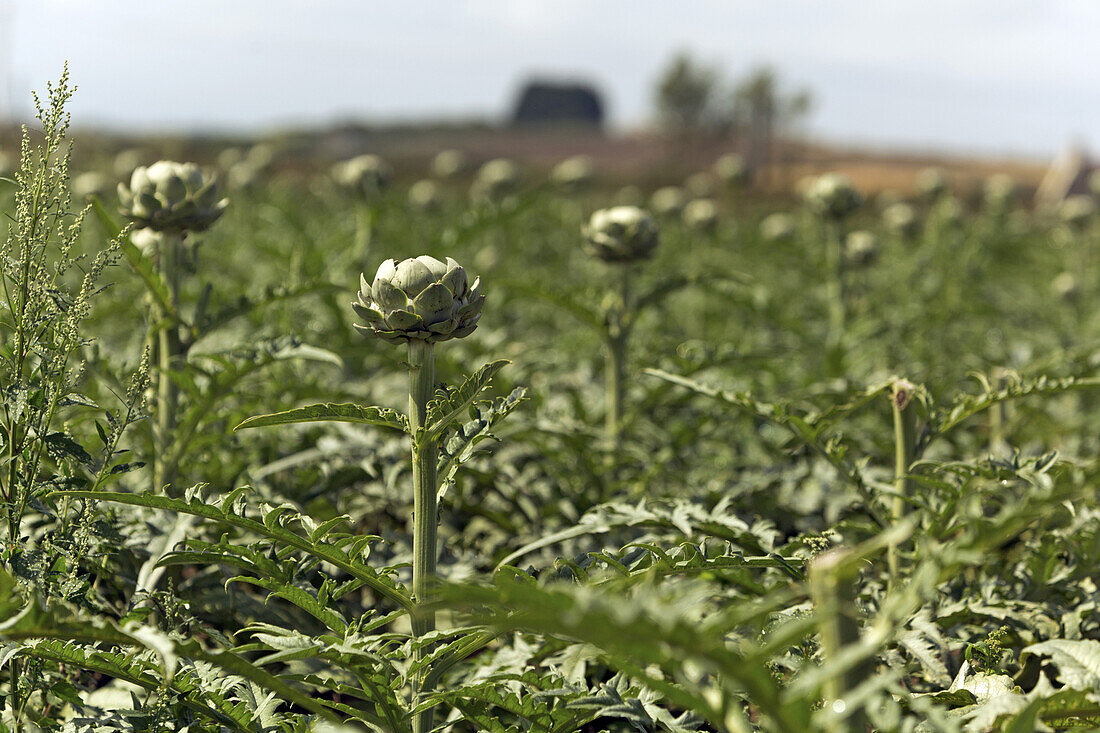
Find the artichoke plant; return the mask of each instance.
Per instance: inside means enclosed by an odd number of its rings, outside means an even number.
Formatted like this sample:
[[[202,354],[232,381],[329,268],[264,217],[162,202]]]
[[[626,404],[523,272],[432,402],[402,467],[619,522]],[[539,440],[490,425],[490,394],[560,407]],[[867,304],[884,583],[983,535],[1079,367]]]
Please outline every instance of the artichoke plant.
[[[847,177],[838,173],[827,173],[818,177],[807,187],[806,196],[807,203],[814,212],[828,219],[839,221],[845,219],[857,210],[862,202],[862,196],[853,186]]]
[[[412,609],[411,622],[414,635],[421,638],[435,629],[435,611],[418,605],[430,600],[438,556],[438,437],[425,432],[429,426],[429,404],[435,395],[435,343],[465,337],[474,331],[480,318],[485,297],[481,292],[479,277],[469,284],[464,268],[448,256],[445,263],[431,256],[423,255],[399,261],[388,259],[379,266],[372,285],[361,275],[361,289],[352,308],[368,325],[355,324],[357,330],[395,344],[407,343],[409,376],[409,402],[408,427],[413,439],[411,447],[414,497],[412,591],[418,606]],[[414,721],[413,733],[427,733],[434,729],[432,708],[429,704],[418,712]],[[430,675],[421,672],[413,696],[418,705],[434,684]],[[422,646],[415,653],[417,661],[424,662],[430,654],[428,647]]]
[[[140,166],[134,169],[128,185],[118,183],[118,193],[122,213],[135,222],[136,227],[165,232],[203,231],[221,216],[227,204],[227,199],[220,199],[216,179],[206,174],[195,164],[161,160],[148,167]]]
[[[606,429],[611,455],[615,455],[619,447],[622,430],[628,340],[634,322],[636,303],[631,294],[631,265],[650,256],[658,244],[659,226],[652,216],[642,209],[632,206],[618,206],[596,211],[582,230],[588,253],[615,267],[618,284],[618,293],[610,293],[605,301],[603,318],[604,338],[607,351],[605,389],[607,409],[606,416]]]
[[[592,214],[589,222],[583,229],[587,251],[593,256],[609,263],[629,263],[650,257],[658,244],[659,226],[652,216],[645,211],[635,206],[616,206],[611,208],[598,210]]]
[[[358,301],[351,306],[367,325],[354,324],[357,329],[392,343],[421,342],[434,343],[467,336],[474,331],[480,318],[485,297],[481,292],[480,278],[475,278],[471,284],[463,267],[449,257],[443,262],[426,255],[399,261],[388,259],[380,265],[370,285],[362,275]]]

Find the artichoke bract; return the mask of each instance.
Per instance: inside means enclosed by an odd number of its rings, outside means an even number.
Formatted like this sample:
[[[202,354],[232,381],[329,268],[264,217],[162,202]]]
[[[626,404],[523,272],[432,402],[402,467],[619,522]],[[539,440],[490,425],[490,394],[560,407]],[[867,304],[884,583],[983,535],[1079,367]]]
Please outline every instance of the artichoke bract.
[[[485,297],[482,293],[478,277],[471,284],[463,267],[449,256],[443,263],[431,256],[424,255],[400,261],[389,259],[380,264],[372,284],[362,276],[358,299],[351,307],[368,325],[354,324],[358,330],[393,343],[416,341],[434,343],[467,336],[474,331],[480,318]]]
[[[139,166],[132,173],[129,186],[119,182],[118,191],[121,212],[134,221],[137,227],[170,232],[203,231],[221,216],[228,203],[227,199],[220,199],[216,178],[206,174],[195,164],[161,160],[147,167]]]
[[[608,263],[627,263],[648,258],[656,247],[659,240],[659,225],[649,213],[635,206],[617,206],[606,209],[602,209],[593,213],[588,224],[582,229],[586,242],[586,247],[590,254]]]

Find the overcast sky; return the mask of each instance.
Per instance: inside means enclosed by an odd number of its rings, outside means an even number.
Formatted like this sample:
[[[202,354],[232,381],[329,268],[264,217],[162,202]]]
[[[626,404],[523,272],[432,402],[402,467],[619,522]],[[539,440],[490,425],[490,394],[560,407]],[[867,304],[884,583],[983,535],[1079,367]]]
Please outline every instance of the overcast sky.
[[[7,94],[20,113],[28,109],[29,92],[57,77],[65,59],[79,88],[71,109],[76,124],[148,129],[267,129],[278,125],[323,123],[351,117],[384,120],[505,114],[522,78],[533,73],[591,80],[603,91],[615,126],[636,127],[650,116],[653,81],[676,49],[689,49],[734,77],[759,64],[772,64],[791,85],[811,88],[818,100],[808,128],[822,138],[914,148],[1046,155],[1073,139],[1100,144],[1100,3],[1093,0],[471,0],[107,0],[0,0],[5,37],[0,39],[0,61],[7,70]]]

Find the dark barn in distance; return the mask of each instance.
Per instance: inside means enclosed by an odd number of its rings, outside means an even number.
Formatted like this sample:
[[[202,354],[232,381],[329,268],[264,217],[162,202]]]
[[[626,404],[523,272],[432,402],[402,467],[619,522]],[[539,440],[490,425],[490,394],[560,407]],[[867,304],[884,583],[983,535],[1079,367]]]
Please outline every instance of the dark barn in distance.
[[[539,80],[527,83],[521,91],[512,115],[512,124],[516,126],[560,125],[602,128],[604,115],[603,103],[598,92],[589,85],[577,83],[558,83]]]

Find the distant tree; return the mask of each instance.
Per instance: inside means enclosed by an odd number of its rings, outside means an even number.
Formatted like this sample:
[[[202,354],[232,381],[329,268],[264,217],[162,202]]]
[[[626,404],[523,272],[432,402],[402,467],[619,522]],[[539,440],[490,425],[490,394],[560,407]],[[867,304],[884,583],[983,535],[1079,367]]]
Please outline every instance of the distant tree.
[[[698,132],[714,125],[715,121],[714,110],[720,76],[717,69],[699,64],[686,52],[680,52],[671,62],[659,78],[656,87],[655,102],[661,122],[666,130],[675,134]]]
[[[810,113],[814,100],[808,90],[785,91],[774,69],[766,67],[755,68],[742,79],[732,82],[726,80],[718,68],[699,63],[686,52],[680,52],[672,59],[658,78],[655,90],[655,104],[658,117],[664,130],[682,139],[696,137],[701,133],[731,138],[743,156],[750,172],[764,168],[775,159],[777,136],[790,130]]]
[[[750,170],[760,169],[775,159],[775,140],[778,134],[789,130],[799,121],[805,118],[812,108],[812,94],[806,89],[787,94],[781,90],[776,73],[771,67],[763,67],[750,72],[734,89],[732,105],[732,126],[736,133]]]

